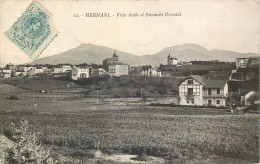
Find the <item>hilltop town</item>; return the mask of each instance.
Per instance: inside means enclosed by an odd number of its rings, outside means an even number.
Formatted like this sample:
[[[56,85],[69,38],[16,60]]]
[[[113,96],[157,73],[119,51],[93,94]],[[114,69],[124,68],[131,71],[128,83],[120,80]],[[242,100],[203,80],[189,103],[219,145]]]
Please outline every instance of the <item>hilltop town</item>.
[[[205,61],[180,61],[169,53],[165,58],[167,65],[160,64],[159,66],[147,65],[132,67],[127,63],[120,62],[120,54],[115,50],[111,57],[103,59],[103,64],[89,64],[85,63],[74,65],[66,63],[54,65],[45,64],[29,65],[18,65],[8,64],[3,68],[0,69],[0,76],[4,79],[47,79],[66,80],[71,84],[78,84],[85,87],[90,86],[92,93],[98,90],[102,93],[116,97],[154,97],[163,96],[169,98],[173,97],[178,99],[175,105],[198,106],[206,106],[225,107],[234,105],[239,106],[249,106],[257,102],[258,98],[258,77],[259,57],[238,58],[232,62],[222,62],[217,60]],[[115,89],[123,91],[115,94]],[[150,82],[143,83],[147,78]],[[122,83],[118,85],[118,81]],[[169,81],[167,85],[165,81]],[[135,83],[135,86],[131,86]]]

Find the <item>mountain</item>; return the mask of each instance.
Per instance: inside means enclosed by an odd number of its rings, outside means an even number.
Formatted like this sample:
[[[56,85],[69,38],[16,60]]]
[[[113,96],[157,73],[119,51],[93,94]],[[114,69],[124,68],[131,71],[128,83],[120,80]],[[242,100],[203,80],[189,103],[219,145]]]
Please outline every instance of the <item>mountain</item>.
[[[114,53],[115,49],[110,48],[102,46],[99,46],[91,44],[81,44],[81,45],[77,47],[60,54],[47,57],[41,58],[31,63],[32,64],[51,64],[68,63],[75,64],[86,63],[90,64],[93,63],[98,64],[102,64],[102,61],[106,58],[112,57],[113,53]],[[119,56],[119,60],[124,63],[127,63],[132,64],[137,62],[139,57],[132,54],[120,51],[116,51]],[[136,64],[140,65],[142,62]]]
[[[242,53],[230,51],[222,50],[208,50],[205,48],[195,44],[186,44],[182,45],[179,45],[165,48],[159,52],[153,55],[148,55],[138,56],[128,53],[120,51],[117,51],[117,53],[121,62],[129,64],[130,66],[153,65],[166,64],[169,52],[173,58],[174,57],[181,61],[204,60],[210,60],[231,61],[235,61],[236,58],[241,57],[260,56],[260,54],[252,53]],[[29,64],[53,64],[68,63],[75,64],[86,63],[90,64],[93,63],[98,64],[102,64],[103,59],[111,57],[115,50],[107,47],[90,44],[81,44],[80,46],[59,54],[47,57],[41,58]]]

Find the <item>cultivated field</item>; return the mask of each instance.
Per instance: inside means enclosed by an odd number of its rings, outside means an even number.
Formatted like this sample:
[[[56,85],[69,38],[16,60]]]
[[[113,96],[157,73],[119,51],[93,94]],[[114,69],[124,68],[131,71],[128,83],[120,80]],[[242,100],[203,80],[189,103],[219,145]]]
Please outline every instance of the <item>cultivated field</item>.
[[[192,162],[207,163],[213,162],[228,163],[247,163],[258,162],[259,147],[258,121],[259,115],[234,115],[227,111],[220,109],[193,109],[189,108],[155,107],[149,106],[141,100],[131,104],[126,101],[113,101],[97,104],[94,102],[88,102],[84,97],[76,98],[67,98],[70,97],[77,97],[77,92],[73,90],[60,90],[48,93],[35,93],[5,84],[1,84],[0,89],[1,93],[0,97],[1,127],[1,133],[10,138],[12,133],[10,122],[16,123],[22,119],[28,120],[33,126],[36,132],[40,132],[40,139],[42,143],[56,152],[81,160],[85,163],[89,161],[104,162],[108,162],[104,159],[94,159],[87,153],[91,150],[99,150],[104,154],[133,154],[137,155],[144,154],[156,157],[160,157],[166,162],[188,163]],[[19,100],[6,99],[11,95],[17,95]],[[78,92],[82,92],[79,88]]]

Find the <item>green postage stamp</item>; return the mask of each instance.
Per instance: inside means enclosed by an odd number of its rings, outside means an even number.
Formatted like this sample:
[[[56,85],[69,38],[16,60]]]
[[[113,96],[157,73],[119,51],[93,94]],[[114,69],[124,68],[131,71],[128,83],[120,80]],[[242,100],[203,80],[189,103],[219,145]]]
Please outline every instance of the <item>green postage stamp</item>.
[[[40,4],[36,1],[33,1],[26,10],[11,27],[5,34],[8,38],[27,54],[28,56],[34,60],[36,60],[39,56],[53,39],[57,36],[57,31],[53,24],[51,20],[51,13],[48,11]]]

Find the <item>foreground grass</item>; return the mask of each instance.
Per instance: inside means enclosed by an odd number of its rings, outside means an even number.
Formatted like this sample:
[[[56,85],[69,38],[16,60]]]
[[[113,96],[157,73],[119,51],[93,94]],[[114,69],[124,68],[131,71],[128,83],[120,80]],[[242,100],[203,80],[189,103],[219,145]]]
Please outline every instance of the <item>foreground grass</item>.
[[[115,153],[144,154],[155,156],[162,157],[172,160],[179,159],[228,158],[252,162],[258,162],[258,138],[257,117],[249,116],[221,115],[175,115],[173,109],[167,109],[161,110],[150,108],[148,113],[148,109],[110,110],[88,111],[77,113],[61,113],[15,112],[1,113],[1,124],[4,128],[4,132],[6,135],[10,134],[10,122],[16,122],[21,119],[27,119],[41,135],[40,140],[45,144],[53,145],[75,149],[80,149],[84,150],[93,149],[98,149],[105,153],[111,154]]]

